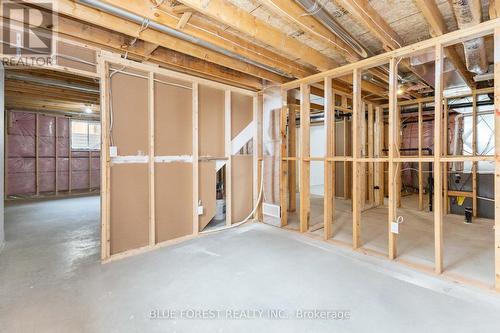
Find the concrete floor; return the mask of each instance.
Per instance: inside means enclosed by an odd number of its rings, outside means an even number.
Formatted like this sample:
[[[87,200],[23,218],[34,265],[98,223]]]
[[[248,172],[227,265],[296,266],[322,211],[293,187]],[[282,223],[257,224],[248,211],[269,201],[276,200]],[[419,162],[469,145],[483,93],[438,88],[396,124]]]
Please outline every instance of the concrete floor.
[[[285,332],[369,332],[373,331],[400,332],[444,332],[497,332],[500,325],[500,296],[418,272],[399,264],[348,250],[292,232],[261,224],[249,224],[103,265],[99,263],[99,246],[98,197],[87,197],[11,205],[6,208],[6,246],[0,254],[0,332]],[[258,310],[279,309],[288,319],[207,320],[171,319],[151,320],[150,312],[157,309],[178,311],[194,309],[215,310]],[[295,320],[295,311],[301,309],[341,310],[350,312],[350,320]]]
[[[454,277],[462,278],[488,286],[493,286],[495,281],[494,262],[494,221],[490,219],[475,218],[472,224],[465,224],[463,216],[451,214],[445,216],[443,220],[444,266],[445,274]],[[433,213],[428,211],[428,196],[424,197],[424,211],[418,211],[418,195],[402,196],[402,205],[396,213],[404,218],[398,237],[398,259],[427,268],[434,268],[434,220]],[[388,210],[386,206],[364,210],[361,215],[361,236],[363,247],[384,255],[388,254]],[[348,244],[352,244],[352,220],[351,201],[337,198],[335,202],[336,206],[335,219],[333,226],[334,233],[333,239]],[[323,228],[317,229],[323,226],[323,197],[311,195],[311,203],[310,226],[313,234],[323,238]],[[288,229],[299,230],[299,220],[298,216],[299,204],[295,213],[289,213]]]

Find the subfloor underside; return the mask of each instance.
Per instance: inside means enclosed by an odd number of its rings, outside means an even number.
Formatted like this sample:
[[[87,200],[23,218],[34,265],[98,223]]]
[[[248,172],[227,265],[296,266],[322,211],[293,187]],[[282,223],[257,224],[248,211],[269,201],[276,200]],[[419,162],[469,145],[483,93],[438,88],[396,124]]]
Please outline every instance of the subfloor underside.
[[[406,266],[377,257],[370,256],[296,233],[259,223],[250,223],[237,228],[204,236],[171,246],[105,264],[99,263],[99,200],[96,196],[11,205],[6,208],[6,245],[0,254],[0,332],[283,332],[369,332],[375,330],[389,332],[497,332],[500,324],[500,295],[474,287],[453,283],[446,279],[416,271]],[[265,312],[270,309],[280,310],[286,318],[270,320],[266,318],[232,319],[151,319],[151,312],[157,310],[179,314],[184,310],[261,310]],[[337,310],[350,312],[350,320],[296,319],[297,311],[305,309]],[[337,226],[337,237],[348,234],[348,223],[343,227]]]
[[[495,281],[494,260],[494,221],[490,219],[475,218],[471,224],[465,224],[463,216],[448,214],[443,217],[444,253],[444,268],[445,274],[451,277],[465,280],[469,282],[492,287]],[[434,220],[433,213],[429,212],[428,197],[424,197],[424,211],[418,211],[418,196],[414,195],[402,196],[402,204],[396,214],[403,217],[404,221],[400,226],[397,244],[398,260],[429,270],[434,268]],[[388,254],[388,211],[387,206],[370,208],[368,203],[361,215],[361,236],[363,248],[384,255]],[[333,239],[348,245],[352,245],[352,219],[351,200],[336,198],[335,203],[335,218],[333,224]],[[319,237],[323,237],[323,197],[311,195],[310,233]],[[287,229],[299,230],[299,221],[298,214],[300,207],[298,197],[296,212],[289,212],[288,224]]]

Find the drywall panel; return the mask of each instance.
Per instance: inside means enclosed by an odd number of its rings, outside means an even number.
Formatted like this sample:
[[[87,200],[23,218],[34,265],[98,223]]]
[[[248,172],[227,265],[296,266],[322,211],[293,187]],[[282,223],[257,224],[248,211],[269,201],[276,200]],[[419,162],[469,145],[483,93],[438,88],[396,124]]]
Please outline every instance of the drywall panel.
[[[118,149],[119,156],[134,155],[147,155],[149,150],[148,137],[148,80],[144,78],[129,75],[118,72],[113,75],[111,79],[111,84],[112,92],[111,97],[113,125],[111,134],[113,143]]]
[[[253,155],[234,155],[232,158],[232,172],[231,179],[232,199],[231,203],[232,215],[232,223],[242,222],[251,212],[253,208]]]
[[[200,85],[198,101],[199,105],[199,127],[199,156],[225,157],[224,133],[225,105],[225,92],[222,90]]]
[[[192,93],[191,84],[188,82],[177,80],[162,76],[155,76],[160,81],[155,81],[154,90],[155,116],[155,156],[183,155],[192,155],[192,130],[193,126],[192,117]]]
[[[212,219],[215,215],[216,201],[216,169],[215,161],[199,161],[199,199],[203,208],[203,214],[199,216],[199,230],[201,231]]]
[[[114,254],[148,245],[149,225],[149,197],[148,174],[148,164],[116,164],[111,167],[110,192],[111,196],[110,201],[110,253]]]
[[[96,51],[91,49],[80,46],[59,41],[57,44],[57,65],[96,73]]]
[[[155,163],[155,206],[156,238],[157,242],[165,241],[192,234],[193,230],[193,217],[192,164],[190,163]]]
[[[252,122],[253,118],[253,100],[252,96],[244,95],[240,93],[232,92],[231,95],[231,139],[233,139]]]

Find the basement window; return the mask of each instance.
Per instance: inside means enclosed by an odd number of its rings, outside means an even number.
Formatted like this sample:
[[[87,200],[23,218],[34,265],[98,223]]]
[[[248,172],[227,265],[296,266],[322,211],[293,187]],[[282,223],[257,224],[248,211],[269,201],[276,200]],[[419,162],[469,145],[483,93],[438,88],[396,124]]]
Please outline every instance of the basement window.
[[[71,146],[72,150],[100,150],[100,146],[101,130],[100,123],[96,121],[76,120],[71,120]]]

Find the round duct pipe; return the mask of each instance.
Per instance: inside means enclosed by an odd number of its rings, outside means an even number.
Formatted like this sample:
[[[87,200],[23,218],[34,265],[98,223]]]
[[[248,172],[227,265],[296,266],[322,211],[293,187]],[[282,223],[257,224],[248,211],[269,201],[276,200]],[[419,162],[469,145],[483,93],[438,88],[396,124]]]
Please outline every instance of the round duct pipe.
[[[293,76],[283,71],[242,56],[236,53],[205,41],[201,39],[161,24],[125,10],[97,0],[76,0],[78,2],[102,11],[122,18],[133,22],[140,25],[144,25],[146,22],[148,27],[167,34],[177,38],[203,47],[249,64],[288,78],[294,78]]]

